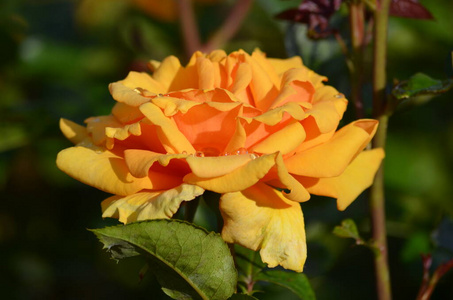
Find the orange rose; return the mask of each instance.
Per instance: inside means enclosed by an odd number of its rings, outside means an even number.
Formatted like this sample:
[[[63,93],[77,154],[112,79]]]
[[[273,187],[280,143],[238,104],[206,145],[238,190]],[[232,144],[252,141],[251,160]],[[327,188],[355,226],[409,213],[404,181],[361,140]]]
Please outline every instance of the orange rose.
[[[256,51],[250,55],[240,50],[227,56],[224,51],[215,51],[209,54],[195,53],[184,68],[176,57],[170,56],[162,62],[149,62],[154,74],[131,72],[126,79],[111,84],[109,89],[116,102],[111,115],[88,118],[86,128],[67,120],[61,120],[61,130],[76,146],[60,151],[57,160],[59,168],[76,179],[114,195],[102,202],[103,217],[115,217],[124,223],[140,220],[172,217],[182,202],[191,200],[208,190],[222,194],[220,208],[224,221],[222,236],[227,242],[236,243],[260,252],[263,261],[271,267],[279,265],[291,270],[302,271],[306,256],[304,223],[300,203],[309,200],[310,193],[337,198],[338,209],[343,210],[365,189],[370,185],[384,155],[381,149],[362,151],[373,136],[378,125],[376,120],[358,120],[336,131],[348,101],[332,87],[324,85],[325,78],[306,68],[299,57],[282,60],[266,58],[264,53]]]

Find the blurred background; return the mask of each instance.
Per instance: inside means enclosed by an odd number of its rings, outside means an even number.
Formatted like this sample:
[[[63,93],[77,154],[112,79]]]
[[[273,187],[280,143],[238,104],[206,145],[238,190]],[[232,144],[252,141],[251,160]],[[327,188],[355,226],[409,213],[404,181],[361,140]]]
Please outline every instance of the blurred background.
[[[130,70],[144,71],[148,59],[159,60],[174,54],[187,63],[175,1],[127,0],[0,0],[0,293],[4,299],[166,299],[151,275],[140,281],[139,272],[144,263],[139,257],[114,263],[88,228],[99,228],[118,222],[101,218],[100,202],[109,195],[75,181],[55,168],[57,152],[72,145],[59,132],[58,123],[61,116],[81,124],[87,117],[109,114],[113,102],[108,91],[108,84],[124,78]],[[453,258],[453,91],[428,101],[422,97],[414,107],[397,112],[390,121],[387,153],[385,162],[389,245],[394,299],[415,299],[422,277],[421,253],[434,253],[434,267]],[[315,197],[303,205],[307,228],[308,256],[305,273],[309,277],[318,299],[375,299],[373,259],[370,250],[353,245],[353,240],[333,236],[332,229],[344,219],[353,218],[365,238],[371,236],[366,192],[344,212],[337,212],[334,199]],[[239,31],[223,48],[229,52],[241,48],[249,52],[258,47],[272,57],[282,58],[301,54],[306,65],[317,72],[329,77],[329,83],[347,95],[349,90],[348,73],[344,58],[334,38],[311,42],[306,36],[306,26],[276,19],[275,15],[289,8],[296,7],[301,1],[255,0]],[[453,25],[453,2],[449,0],[421,1],[431,12],[436,20],[426,21],[392,18],[390,22],[388,79],[406,79],[418,71],[439,79],[452,77]],[[204,42],[222,23],[235,1],[194,0],[196,19]],[[451,299],[453,295],[453,270],[440,281],[431,299]],[[261,286],[266,293],[255,294],[260,299],[296,299],[291,293],[272,286]],[[343,8],[331,21],[348,41],[348,25],[346,12]],[[209,223],[207,212],[202,210],[196,217],[201,223]],[[371,85],[364,94],[369,107]],[[353,112],[345,116],[345,124],[353,119]]]

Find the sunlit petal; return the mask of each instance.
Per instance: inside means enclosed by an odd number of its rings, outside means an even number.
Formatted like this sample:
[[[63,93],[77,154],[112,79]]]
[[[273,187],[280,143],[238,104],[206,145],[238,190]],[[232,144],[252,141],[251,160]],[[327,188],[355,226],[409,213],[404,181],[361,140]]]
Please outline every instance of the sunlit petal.
[[[264,184],[259,183],[243,191],[225,194],[221,197],[220,208],[224,221],[222,236],[226,242],[236,243],[253,250],[260,250],[262,260],[271,268],[280,265],[287,269],[302,272],[306,257],[306,248],[304,222],[301,208],[299,203],[287,200],[280,192]]]

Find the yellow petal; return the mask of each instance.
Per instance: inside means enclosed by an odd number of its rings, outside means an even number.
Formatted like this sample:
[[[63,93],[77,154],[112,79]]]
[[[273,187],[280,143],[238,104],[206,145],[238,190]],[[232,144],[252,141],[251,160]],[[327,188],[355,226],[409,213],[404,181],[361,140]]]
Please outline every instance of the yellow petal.
[[[144,103],[149,102],[150,99],[141,95],[140,93],[126,86],[119,82],[114,82],[116,83],[111,83],[109,86],[109,90],[113,98],[117,101],[121,103],[124,103],[130,106],[137,107]]]
[[[384,156],[384,152],[381,148],[368,151],[364,151],[358,155],[340,176],[329,178],[322,178],[317,181],[315,179],[313,185],[307,184],[306,186],[309,192],[313,194],[327,196],[337,198],[337,206],[339,210],[343,211],[367,188],[372,184],[375,174],[379,167]]]
[[[106,127],[118,128],[122,128],[123,124],[118,121],[114,116],[110,115],[108,116],[91,117],[85,120],[87,124],[87,130],[91,135],[94,144],[98,145],[102,145],[109,144],[110,150],[113,145],[113,141],[106,136]]]
[[[339,114],[337,106],[334,101],[322,101],[313,105],[312,109],[308,110],[306,114],[313,117],[320,132],[323,133],[327,133],[337,128],[343,114]]]
[[[272,80],[273,76],[267,73],[265,67],[261,65],[249,56],[247,54],[245,57],[247,63],[251,66],[252,70],[252,80],[250,86],[256,108],[266,111],[271,105],[273,101],[278,94],[278,89]]]
[[[108,151],[95,150],[83,147],[71,147],[60,152],[57,157],[57,166],[64,172],[70,176],[86,184],[112,194],[121,195],[128,195],[143,189],[152,189],[153,185],[148,177],[138,178],[132,176],[127,167],[124,159]]]
[[[280,192],[264,184],[260,183],[240,192],[223,194],[220,201],[220,208],[224,221],[222,236],[226,242],[239,244],[255,251],[260,249],[261,259],[272,268],[280,265],[287,269],[302,272],[306,257],[306,247],[304,223],[301,207],[299,203],[287,200]]]
[[[186,158],[187,163],[189,164],[190,168],[194,175],[200,178],[210,178],[222,176],[229,173],[251,161],[253,159],[253,155],[245,154],[243,155],[231,155],[215,157],[202,157],[190,156]]]
[[[302,60],[299,56],[294,56],[294,57],[286,59],[282,59],[270,58],[267,59],[269,62],[273,67],[276,73],[282,77],[283,73],[292,68],[299,68],[303,67]]]
[[[288,113],[292,118],[296,120],[300,120],[305,119],[306,115],[300,103],[291,102],[270,110],[256,117],[252,118],[242,118],[249,123],[253,120],[263,123],[267,125],[273,126],[277,124],[283,120],[285,113]]]
[[[162,166],[168,166],[172,159],[183,159],[189,156],[186,154],[163,154],[145,150],[133,149],[129,149],[124,151],[124,157],[127,165],[132,175],[138,178],[141,178],[149,175],[149,171],[152,165],[157,162]],[[163,173],[160,175],[165,176],[165,174]],[[176,171],[174,175],[178,175]]]
[[[299,145],[304,141],[306,135],[303,127],[298,121],[294,121],[289,124],[283,128],[272,134],[262,141],[252,147],[251,150],[252,151],[260,153],[271,153],[279,151],[284,155],[295,149]]]
[[[280,83],[280,79],[278,74],[275,70],[273,65],[271,64],[267,58],[265,53],[261,52],[258,48],[251,54],[251,56],[254,60],[266,73],[269,77],[274,86],[279,87]]]
[[[340,175],[355,157],[369,142],[373,136],[377,127],[378,122],[374,120],[358,120],[344,127],[335,133],[331,139],[324,143],[297,154],[286,159],[285,163],[288,169],[289,173],[297,175],[320,178],[327,177],[335,177]]]
[[[113,106],[112,111],[112,115],[122,123],[128,123],[135,122],[143,118],[144,117],[143,115],[138,108],[139,107],[130,106],[124,103],[118,102]]]
[[[164,86],[166,92],[168,92],[171,85],[176,75],[182,68],[179,59],[174,56],[169,56],[164,59],[159,65],[153,74],[153,78]]]
[[[210,178],[204,178],[197,176],[192,172],[184,177],[184,182],[197,185],[207,190],[210,190],[219,193],[233,192],[243,190],[253,185],[266,175],[271,168],[275,165],[276,153],[273,154],[265,155],[252,160],[244,166],[240,167],[229,173],[222,176]]]
[[[193,147],[184,135],[180,132],[175,123],[164,115],[160,108],[152,103],[146,103],[139,107],[142,113],[143,113],[151,124],[158,126],[157,131],[160,140],[162,144],[168,153],[181,153],[185,151],[187,153],[195,153],[195,149]]]
[[[61,118],[60,121],[59,126],[60,124],[60,129],[67,139],[69,139],[72,143],[77,144],[88,138],[88,134],[87,129],[83,126],[77,124],[69,120]]]
[[[197,60],[198,81],[198,88],[203,90],[208,89],[213,89],[215,86],[215,82],[221,81],[217,77],[217,81],[216,79],[216,75],[220,75],[221,74],[216,74],[214,64],[208,59],[203,57],[199,57]]]
[[[191,185],[184,184],[172,189],[164,191],[150,192],[141,192],[124,197],[122,196],[113,196],[103,201],[101,205],[103,213],[102,217],[104,218],[108,217],[119,218],[119,221],[126,224],[131,222],[145,220],[154,219],[171,218],[177,211],[183,201],[189,201],[200,195],[205,191],[202,188]]]
[[[152,93],[157,94],[165,92],[165,86],[160,83],[154,79],[148,74],[143,72],[137,72],[131,71],[124,80],[118,81],[132,90],[139,88],[144,89]]]
[[[306,189],[292,176],[288,173],[283,161],[281,153],[277,152],[275,153],[258,157],[254,154],[247,154],[244,162],[248,155],[251,159],[248,163],[234,169],[223,164],[219,164],[219,170],[212,173],[216,175],[220,173],[224,173],[224,175],[209,178],[198,176],[194,173],[190,173],[184,177],[184,182],[200,186],[207,190],[210,190],[219,193],[224,193],[240,191],[246,189],[255,184],[267,174],[274,166],[279,186],[290,191],[285,194],[286,198],[299,202],[307,201],[310,197]],[[207,176],[209,171],[199,166],[196,170],[200,175]],[[241,162],[239,159],[235,161],[235,165],[239,166]],[[211,160],[218,162],[223,160],[215,160]],[[226,173],[226,170],[231,171]]]

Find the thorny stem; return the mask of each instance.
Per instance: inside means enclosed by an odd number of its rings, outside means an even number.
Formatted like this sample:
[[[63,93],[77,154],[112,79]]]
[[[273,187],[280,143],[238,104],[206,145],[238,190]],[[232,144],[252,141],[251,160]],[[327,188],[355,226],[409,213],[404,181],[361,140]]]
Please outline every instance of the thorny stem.
[[[208,53],[215,49],[220,48],[229,40],[232,38],[239,29],[248,12],[252,5],[253,0],[237,0],[235,4],[224,23],[203,47],[202,51]]]
[[[385,148],[388,120],[389,114],[385,111],[386,99],[386,95],[385,91],[386,83],[387,32],[388,28],[388,16],[390,0],[381,0],[375,11],[374,16],[375,23],[374,30],[374,46],[373,52],[374,56],[373,63],[373,111],[374,117],[378,119],[380,123],[372,143],[374,148]],[[375,263],[378,298],[380,300],[391,300],[391,291],[386,234],[385,219],[385,206],[383,169],[382,164],[375,177],[370,193],[370,205],[373,233],[373,238],[378,251],[375,252]]]
[[[189,57],[197,50],[201,49],[201,43],[199,33],[196,22],[193,9],[192,0],[177,0],[178,9],[181,21],[181,28],[185,45],[186,56]]]
[[[355,106],[356,116],[359,119],[364,117],[364,113],[363,100],[361,94],[363,82],[363,63],[364,49],[366,44],[365,37],[365,29],[364,6],[363,2],[359,1],[351,1],[349,5],[349,19],[351,36],[352,56],[352,66],[350,67],[351,83],[351,99]]]

